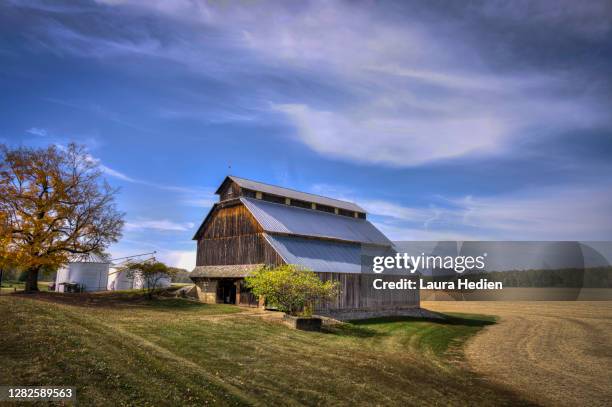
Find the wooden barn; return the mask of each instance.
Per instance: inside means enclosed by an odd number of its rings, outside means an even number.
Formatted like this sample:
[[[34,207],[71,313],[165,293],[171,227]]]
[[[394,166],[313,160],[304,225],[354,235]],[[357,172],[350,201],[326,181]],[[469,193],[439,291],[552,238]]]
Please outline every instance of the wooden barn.
[[[408,276],[372,274],[364,265],[373,255],[390,254],[393,244],[368,220],[365,210],[353,203],[279,187],[232,176],[227,176],[215,193],[220,196],[198,229],[193,239],[198,241],[196,267],[191,274],[201,301],[208,303],[228,303],[255,307],[264,305],[243,285],[243,278],[262,265],[295,264],[316,272],[322,280],[331,279],[341,282],[341,292],[334,302],[324,305],[317,305],[315,313],[345,319],[398,314],[403,310],[419,308],[419,290],[375,290],[372,283],[375,278],[382,278],[387,281],[395,281]]]

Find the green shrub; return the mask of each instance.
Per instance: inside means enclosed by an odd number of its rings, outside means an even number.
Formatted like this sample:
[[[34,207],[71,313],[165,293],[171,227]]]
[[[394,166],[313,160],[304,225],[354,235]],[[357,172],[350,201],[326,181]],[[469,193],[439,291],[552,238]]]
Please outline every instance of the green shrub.
[[[290,315],[311,315],[314,302],[325,302],[334,298],[339,293],[339,286],[338,282],[320,280],[314,272],[299,268],[293,265],[284,265],[273,268],[264,266],[245,279],[246,286],[251,289],[254,295],[265,298],[268,304]]]

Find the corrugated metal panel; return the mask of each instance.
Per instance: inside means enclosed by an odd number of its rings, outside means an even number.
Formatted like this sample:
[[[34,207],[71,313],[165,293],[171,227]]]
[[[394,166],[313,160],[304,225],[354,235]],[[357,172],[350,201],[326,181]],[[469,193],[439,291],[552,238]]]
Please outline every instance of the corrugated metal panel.
[[[283,236],[276,236],[267,234],[266,237],[275,250],[279,253],[288,264],[295,264],[313,271],[325,272],[348,273],[361,273],[361,245],[357,243],[342,243]]]
[[[391,245],[390,241],[373,225],[367,220],[346,217],[313,210],[305,209],[249,198],[240,198],[266,232],[289,234],[335,239],[354,242],[384,245]]]
[[[233,176],[229,176],[230,179],[237,183],[240,187],[253,190],[298,200],[317,203],[351,211],[366,212],[364,209],[354,203],[303,192],[267,184],[255,181],[245,179]]]
[[[109,263],[79,262],[71,262],[58,271],[56,278],[56,291],[63,291],[64,286],[60,286],[60,284],[71,283],[79,284],[84,291],[102,291],[107,289],[108,276],[109,272]]]
[[[69,263],[100,263],[109,264],[110,262],[109,260],[110,256],[101,254],[91,253],[86,254],[74,255],[70,257]]]

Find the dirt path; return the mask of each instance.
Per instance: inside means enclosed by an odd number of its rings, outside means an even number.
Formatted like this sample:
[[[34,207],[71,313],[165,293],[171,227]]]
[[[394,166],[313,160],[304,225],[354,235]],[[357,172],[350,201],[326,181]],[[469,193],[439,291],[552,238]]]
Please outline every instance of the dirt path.
[[[544,405],[556,405],[574,406],[578,405],[609,406],[612,399],[612,301],[578,302],[492,302],[423,302],[422,306],[432,311],[474,313],[500,316],[499,323],[488,328],[470,341],[466,349],[466,356],[470,364],[475,370],[494,382],[508,386],[529,399]]]

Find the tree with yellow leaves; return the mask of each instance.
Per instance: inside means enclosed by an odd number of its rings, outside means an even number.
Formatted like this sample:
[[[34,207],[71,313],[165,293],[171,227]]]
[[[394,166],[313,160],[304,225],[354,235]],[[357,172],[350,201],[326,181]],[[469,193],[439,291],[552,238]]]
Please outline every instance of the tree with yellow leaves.
[[[6,216],[3,212],[0,212],[0,283],[2,280],[5,272],[11,265],[11,257],[9,252],[10,235],[8,231],[8,225],[7,221]]]
[[[21,147],[12,149],[0,144],[0,226],[2,233],[0,240],[0,259],[27,269],[26,291],[38,291],[38,275],[43,268],[57,268],[76,256],[86,256],[92,254],[100,254],[120,237],[123,224],[123,214],[117,210],[114,200],[117,190],[112,188],[103,178],[99,163],[88,154],[83,146],[72,144],[65,148],[54,146],[42,149]]]

